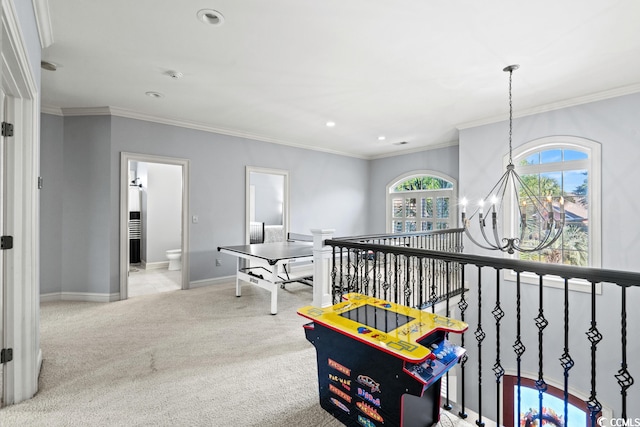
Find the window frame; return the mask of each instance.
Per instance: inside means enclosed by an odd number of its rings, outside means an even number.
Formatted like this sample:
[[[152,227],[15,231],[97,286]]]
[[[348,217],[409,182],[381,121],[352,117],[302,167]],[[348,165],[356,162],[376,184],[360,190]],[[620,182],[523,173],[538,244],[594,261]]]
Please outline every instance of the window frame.
[[[588,214],[589,226],[588,230],[589,240],[589,267],[600,268],[602,259],[602,239],[601,235],[602,219],[601,202],[602,198],[601,177],[601,144],[595,141],[581,137],[557,135],[532,140],[513,149],[512,158],[516,170],[520,175],[523,168],[528,168],[528,166],[520,166],[518,162],[534,153],[554,149],[566,149],[584,152],[588,155],[587,159],[571,161],[572,165],[579,165],[588,171]],[[591,292],[591,283],[578,279],[571,279],[569,283],[569,289],[582,292]],[[559,288],[564,288],[564,280],[558,277],[544,276],[544,286]],[[520,275],[522,283],[538,284],[539,280],[537,276],[524,273]],[[505,271],[505,280],[515,281],[517,276],[513,270]],[[510,223],[505,223],[503,230],[506,234],[515,226]],[[504,253],[506,258],[518,259],[517,252],[513,254]],[[509,162],[509,157],[507,153],[503,162],[505,169]],[[596,290],[599,295],[602,291],[601,284],[597,283]],[[546,170],[546,165],[538,165],[539,171]],[[550,166],[549,171],[559,170]]]
[[[392,208],[392,195],[405,194],[408,198],[410,194],[426,193],[434,193],[433,197],[449,196],[449,218],[447,221],[450,228],[457,228],[457,220],[458,208],[457,197],[458,185],[457,180],[443,173],[431,170],[414,170],[400,175],[389,181],[386,186],[386,212],[385,216],[386,226],[386,232],[390,234],[394,233],[393,224],[394,218],[391,212]],[[422,176],[427,176],[448,181],[452,184],[451,188],[427,190],[416,190],[394,193],[391,190],[400,183],[409,179]],[[416,212],[421,212],[421,207],[420,200],[416,196]],[[418,214],[415,219],[417,223],[415,232],[422,232],[418,226],[420,219]],[[434,225],[433,231],[437,230],[437,218],[435,215],[433,219]],[[436,212],[436,203],[434,203],[434,216]],[[407,220],[403,215],[403,221]],[[401,233],[408,233],[404,231]]]

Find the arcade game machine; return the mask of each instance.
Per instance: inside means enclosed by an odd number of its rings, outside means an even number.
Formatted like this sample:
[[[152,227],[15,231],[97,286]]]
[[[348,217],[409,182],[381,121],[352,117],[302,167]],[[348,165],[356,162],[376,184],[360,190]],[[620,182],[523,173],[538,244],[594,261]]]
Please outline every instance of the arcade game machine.
[[[304,325],[306,337],[316,348],[317,356],[320,405],[347,426],[385,426],[420,427],[431,426],[439,420],[441,376],[456,364],[466,350],[447,341],[447,333],[463,333],[469,326],[463,322],[356,293],[351,293],[344,296],[345,301],[326,308],[307,306],[298,310],[298,314],[313,321]]]

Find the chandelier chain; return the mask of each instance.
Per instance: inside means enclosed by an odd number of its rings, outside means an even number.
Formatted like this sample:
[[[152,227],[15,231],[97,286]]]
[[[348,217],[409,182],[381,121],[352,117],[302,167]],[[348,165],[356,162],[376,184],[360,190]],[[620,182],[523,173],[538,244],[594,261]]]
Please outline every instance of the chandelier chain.
[[[512,96],[512,75],[513,71],[511,68],[509,71],[509,164],[512,165],[512,121],[513,117]]]

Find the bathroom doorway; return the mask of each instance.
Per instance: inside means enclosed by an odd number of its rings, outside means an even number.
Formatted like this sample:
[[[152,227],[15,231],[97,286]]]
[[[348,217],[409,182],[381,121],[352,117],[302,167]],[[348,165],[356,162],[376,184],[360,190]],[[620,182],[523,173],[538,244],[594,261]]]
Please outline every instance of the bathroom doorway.
[[[120,270],[120,300],[134,296],[189,288],[188,220],[189,160],[131,153],[121,153]]]

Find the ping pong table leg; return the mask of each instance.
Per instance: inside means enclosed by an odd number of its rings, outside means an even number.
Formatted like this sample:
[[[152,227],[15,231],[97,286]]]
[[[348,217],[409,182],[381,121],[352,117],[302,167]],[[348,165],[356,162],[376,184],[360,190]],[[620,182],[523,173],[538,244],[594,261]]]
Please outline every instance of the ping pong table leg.
[[[240,272],[241,266],[241,258],[237,256],[237,261],[236,280],[236,296],[239,297],[241,296],[241,281],[238,274]]]
[[[272,266],[271,277],[271,314],[273,315],[277,314],[277,297],[278,285],[277,283],[279,279],[279,271],[280,267],[279,263]]]

